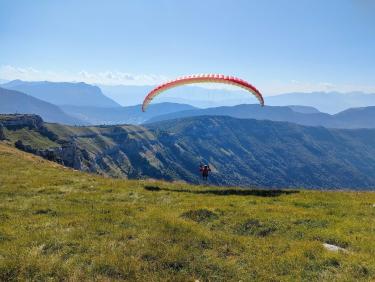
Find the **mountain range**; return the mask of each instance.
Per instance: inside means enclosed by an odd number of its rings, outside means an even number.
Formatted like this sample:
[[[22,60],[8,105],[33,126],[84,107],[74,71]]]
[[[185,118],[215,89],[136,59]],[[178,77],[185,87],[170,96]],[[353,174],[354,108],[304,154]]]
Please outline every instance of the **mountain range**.
[[[350,108],[354,108],[371,106],[375,106],[375,94],[369,94],[361,92],[351,92],[347,93],[333,92],[313,92],[309,93],[290,93],[273,96],[266,97],[266,105],[280,106],[295,105],[306,106],[310,106],[315,108],[322,112],[333,114],[343,111]]]
[[[210,183],[229,186],[293,187],[331,189],[373,189],[375,185],[375,130],[371,129],[349,130],[302,126],[283,122],[265,121],[218,116],[189,117],[184,119],[160,122],[144,126],[129,125],[111,126],[72,127],[63,125],[43,123],[37,117],[35,122],[30,121],[31,116],[25,117],[24,128],[22,128],[22,117],[7,117],[0,120],[2,131],[1,136],[21,149],[58,162],[75,169],[117,177],[128,178],[150,178],[187,181],[193,183],[200,183],[198,168],[200,163],[210,163],[212,170]],[[36,124],[33,129],[29,124]]]
[[[254,98],[244,92],[213,89],[207,89],[199,87],[190,87],[175,89],[156,98],[144,114],[141,110],[141,105],[123,107],[103,94],[100,88],[83,83],[29,82],[16,80],[1,85],[10,89],[17,89],[19,93],[9,100],[9,91],[7,100],[3,97],[2,102],[1,113],[35,113],[43,117],[46,121],[77,125],[98,124],[141,124],[192,116],[207,115],[224,115],[239,118],[252,118],[262,120],[286,121],[303,125],[316,126],[323,126],[331,128],[375,128],[375,106],[346,109],[349,105],[375,104],[374,95],[359,93],[295,93],[266,97],[266,107],[262,108],[253,104],[246,104],[230,106],[215,107],[215,103],[224,103],[230,97],[235,99],[231,102],[243,100],[248,102]],[[101,86],[106,93],[115,91],[117,100],[132,98],[136,100],[147,93],[151,86]],[[201,109],[188,104],[168,103],[159,103],[163,100],[177,100],[202,99],[205,95],[212,101],[209,108]],[[323,108],[331,112],[333,106],[345,108],[345,110],[336,114],[329,114],[318,110]],[[285,104],[285,106],[268,106],[273,104]],[[123,93],[124,89],[131,92]],[[315,104],[318,108],[310,106]],[[29,99],[34,98],[38,100]]]
[[[322,126],[330,128],[375,128],[375,107],[368,107],[351,109],[332,115],[320,112],[315,109],[310,107],[290,106],[268,106],[262,107],[256,104],[245,104],[229,107],[221,107],[202,109],[195,109],[155,116],[145,123],[149,123],[195,116],[229,116],[237,118],[279,121],[286,121],[302,125],[315,126]]]
[[[369,94],[362,92],[356,92],[342,93],[341,92],[318,92],[304,93],[300,92],[280,94],[274,96],[270,96],[265,93],[265,104],[271,106],[283,106],[296,105],[313,107],[322,112],[333,114],[352,108],[371,106],[375,106],[375,94]],[[232,106],[240,104],[248,104],[257,103],[256,99],[244,91],[240,91],[232,89],[215,89],[192,86],[184,86],[186,87],[172,89],[155,98],[155,103],[170,102],[184,104],[188,104],[198,108],[202,108],[226,106]],[[142,103],[144,96],[155,86],[134,86],[122,85],[112,86],[100,85],[100,87],[106,95],[124,106],[136,105]]]
[[[78,83],[64,82],[52,82],[46,81],[32,82],[17,80],[15,80],[1,85],[2,88],[19,91],[39,99],[59,106],[62,105],[88,106],[105,107],[119,107],[120,105],[108,97],[104,95],[99,87],[87,84],[82,82]]]
[[[73,117],[68,115],[57,106],[17,91],[0,88],[0,114],[10,114],[15,113],[22,114],[36,114],[41,116],[45,121],[50,122],[55,122],[72,125],[85,124],[82,121]]]

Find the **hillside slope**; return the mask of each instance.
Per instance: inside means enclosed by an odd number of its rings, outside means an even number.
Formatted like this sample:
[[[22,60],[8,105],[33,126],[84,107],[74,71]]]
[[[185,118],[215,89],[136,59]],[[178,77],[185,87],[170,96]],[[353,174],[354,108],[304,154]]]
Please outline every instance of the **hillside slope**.
[[[56,164],[17,150],[0,142],[0,281],[88,280],[157,281],[312,281],[372,281],[375,277],[373,226],[375,194],[362,192],[330,192],[278,190],[273,191],[195,186],[178,183],[115,180],[91,175],[64,168]],[[331,252],[323,248],[323,242],[344,247],[348,252]]]
[[[328,129],[321,127],[306,127],[288,123],[278,122],[237,119],[217,116],[218,117],[199,117],[168,121],[149,125],[150,129],[156,130],[159,141],[163,140],[161,136],[165,131],[174,138],[169,142],[170,147],[174,146],[177,157],[181,153],[181,158],[178,163],[195,163],[200,158],[211,164],[217,173],[213,173],[211,181],[215,183],[229,185],[255,185],[271,187],[341,188],[346,187],[356,188],[365,187],[373,189],[375,185],[375,130],[348,130]]]
[[[375,106],[371,106],[373,107],[352,108],[341,112],[335,115],[335,118],[341,121],[342,124],[346,123],[345,124],[349,125],[348,127],[352,128],[356,128],[360,127],[365,128],[375,128]]]
[[[131,125],[113,126],[72,127],[55,124],[44,124],[36,128],[13,126],[3,122],[3,135],[20,149],[40,155],[77,169],[116,177],[137,178],[153,178],[171,180],[182,180],[193,183],[200,183],[198,167],[201,162],[209,163],[213,170],[210,179],[210,183],[221,185],[276,187],[292,187],[338,189],[348,188],[355,189],[375,189],[375,130],[336,130],[319,127],[306,127],[287,123],[239,119],[217,116],[215,117],[198,117],[158,123],[143,127]]]
[[[53,122],[72,125],[85,124],[85,122],[68,115],[58,107],[54,105],[17,91],[0,88],[0,114],[36,114],[41,116],[45,121],[49,122]]]

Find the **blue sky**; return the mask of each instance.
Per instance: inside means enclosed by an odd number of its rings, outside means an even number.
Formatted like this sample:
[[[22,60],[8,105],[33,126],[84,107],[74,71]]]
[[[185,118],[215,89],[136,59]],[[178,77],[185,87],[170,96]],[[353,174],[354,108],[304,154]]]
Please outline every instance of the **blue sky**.
[[[166,79],[186,74],[211,72],[234,75],[248,80],[268,94],[274,94],[292,91],[303,91],[326,90],[375,92],[375,2],[371,0],[319,0],[257,1],[243,0],[231,1],[197,0],[181,1],[171,0],[103,1],[46,1],[36,0],[32,1],[0,0],[0,79],[56,80],[83,81],[108,84],[153,84]]]

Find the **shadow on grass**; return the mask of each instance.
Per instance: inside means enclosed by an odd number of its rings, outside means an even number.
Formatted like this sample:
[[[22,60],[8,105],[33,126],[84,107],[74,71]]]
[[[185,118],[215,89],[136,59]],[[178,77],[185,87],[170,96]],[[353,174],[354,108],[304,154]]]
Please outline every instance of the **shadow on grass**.
[[[175,189],[161,188],[157,186],[144,186],[144,189],[151,191],[162,191],[177,192],[197,194],[209,194],[221,196],[229,195],[248,196],[271,197],[276,197],[282,195],[286,195],[298,193],[300,192],[297,190],[273,190],[251,189],[228,189],[202,190],[180,189]]]

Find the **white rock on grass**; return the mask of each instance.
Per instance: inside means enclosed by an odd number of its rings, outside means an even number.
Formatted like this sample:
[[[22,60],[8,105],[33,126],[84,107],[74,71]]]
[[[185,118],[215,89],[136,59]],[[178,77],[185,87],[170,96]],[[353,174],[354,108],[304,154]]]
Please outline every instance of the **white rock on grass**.
[[[323,244],[323,245],[326,250],[336,252],[342,251],[343,252],[348,252],[347,250],[341,247],[334,245],[326,243]]]

